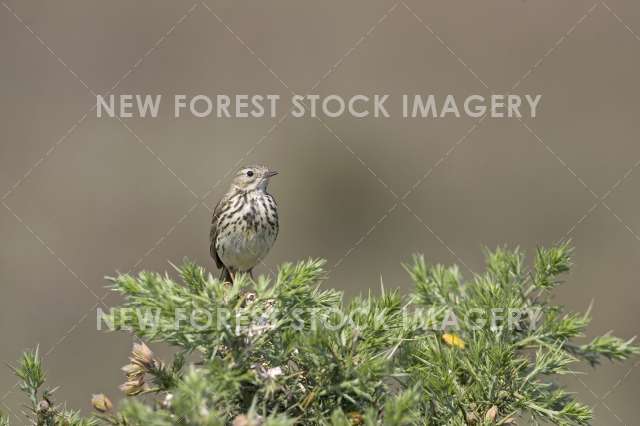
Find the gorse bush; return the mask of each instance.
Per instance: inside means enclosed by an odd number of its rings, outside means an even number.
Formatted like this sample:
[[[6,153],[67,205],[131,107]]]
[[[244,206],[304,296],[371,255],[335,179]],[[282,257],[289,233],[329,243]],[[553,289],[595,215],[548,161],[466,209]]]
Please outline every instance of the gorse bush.
[[[590,422],[592,412],[553,380],[559,375],[572,374],[581,359],[595,367],[602,359],[623,360],[638,353],[638,346],[609,334],[578,344],[589,322],[589,314],[568,313],[551,301],[551,294],[570,265],[570,248],[565,244],[537,251],[531,266],[526,268],[521,252],[500,249],[487,254],[486,272],[464,281],[457,267],[428,266],[421,256],[405,267],[416,287],[408,297],[381,289],[379,296],[358,297],[346,303],[341,292],[319,287],[323,279],[323,262],[314,260],[282,266],[273,281],[263,276],[254,281],[240,275],[234,284],[222,283],[189,261],[177,268],[180,283],[166,275],[147,272],[110,279],[113,290],[125,297],[125,302],[102,319],[114,329],[132,331],[141,341],[134,345],[129,364],[124,367],[122,391],[127,396],[115,410],[105,395],[94,395],[92,403],[96,413],[85,418],[54,403],[52,390],[44,390],[45,375],[36,351],[25,354],[15,370],[30,401],[29,419],[36,425],[293,425],[451,425],[514,424],[518,421],[584,425]],[[170,363],[159,360],[145,343],[163,342],[180,349]]]

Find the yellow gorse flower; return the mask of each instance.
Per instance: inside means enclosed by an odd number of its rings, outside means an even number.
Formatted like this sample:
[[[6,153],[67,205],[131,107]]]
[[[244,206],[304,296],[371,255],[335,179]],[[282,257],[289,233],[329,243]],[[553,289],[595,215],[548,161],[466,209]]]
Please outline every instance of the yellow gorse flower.
[[[447,345],[461,349],[465,349],[465,343],[463,339],[458,336],[454,334],[449,333],[445,333],[444,335],[443,333],[442,339]]]

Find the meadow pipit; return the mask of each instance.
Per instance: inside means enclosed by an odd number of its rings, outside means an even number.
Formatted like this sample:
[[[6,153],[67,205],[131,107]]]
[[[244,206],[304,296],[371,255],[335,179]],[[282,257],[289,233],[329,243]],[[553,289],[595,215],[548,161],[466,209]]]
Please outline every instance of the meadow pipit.
[[[244,167],[237,172],[231,184],[229,189],[216,206],[213,215],[210,233],[210,252],[218,268],[222,268],[220,280],[232,283],[236,272],[246,272],[251,274],[253,268],[266,256],[276,239],[279,227],[278,222],[277,206],[274,198],[266,191],[270,178],[278,173],[263,166],[256,165]]]

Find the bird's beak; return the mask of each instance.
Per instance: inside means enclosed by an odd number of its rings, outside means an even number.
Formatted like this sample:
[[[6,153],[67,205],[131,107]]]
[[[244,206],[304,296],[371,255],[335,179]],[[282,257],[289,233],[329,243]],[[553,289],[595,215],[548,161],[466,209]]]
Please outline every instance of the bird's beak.
[[[265,177],[269,178],[274,176],[278,174],[278,172],[276,171],[268,171],[265,175]]]

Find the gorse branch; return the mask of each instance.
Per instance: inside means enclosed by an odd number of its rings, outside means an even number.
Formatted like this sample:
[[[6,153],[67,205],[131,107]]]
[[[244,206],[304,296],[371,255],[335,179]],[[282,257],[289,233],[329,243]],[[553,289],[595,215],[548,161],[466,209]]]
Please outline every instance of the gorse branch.
[[[143,341],[134,345],[121,389],[127,397],[115,412],[105,395],[94,395],[92,402],[96,412],[89,420],[54,406],[51,391],[41,390],[46,378],[36,351],[25,354],[16,370],[31,404],[30,420],[37,425],[242,425],[451,425],[514,424],[520,417],[566,425],[585,425],[591,421],[591,411],[555,382],[557,376],[575,373],[581,361],[596,367],[603,359],[625,360],[640,352],[633,342],[607,334],[579,344],[590,319],[589,313],[572,313],[551,302],[551,293],[571,266],[568,244],[538,250],[530,268],[519,250],[498,249],[488,253],[485,273],[465,279],[457,267],[429,266],[421,255],[405,266],[416,288],[407,296],[382,288],[381,293],[345,302],[341,292],[321,288],[323,262],[315,260],[282,265],[273,281],[263,276],[254,281],[239,274],[233,284],[223,283],[190,261],[175,267],[179,278],[148,272],[111,278],[111,288],[126,300],[101,319],[115,330],[130,331]],[[170,364],[158,359],[144,342],[170,344],[180,349]]]

